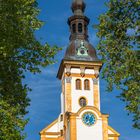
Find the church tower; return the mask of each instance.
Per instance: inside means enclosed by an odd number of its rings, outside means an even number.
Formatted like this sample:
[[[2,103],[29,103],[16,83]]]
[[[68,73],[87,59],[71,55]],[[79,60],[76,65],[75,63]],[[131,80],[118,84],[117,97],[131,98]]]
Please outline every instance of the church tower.
[[[110,127],[108,123],[108,119],[109,115],[107,114],[102,114],[100,108],[100,93],[99,76],[100,70],[102,66],[102,62],[97,57],[95,48],[89,43],[88,36],[88,30],[89,18],[84,15],[84,10],[85,12],[86,5],[83,0],[73,0],[72,7],[71,7],[73,14],[68,20],[68,24],[70,28],[70,41],[64,57],[59,68],[57,76],[62,82],[61,105],[61,112],[58,118],[48,126],[40,132],[41,140],[100,140],[118,140],[120,134],[111,127]]]

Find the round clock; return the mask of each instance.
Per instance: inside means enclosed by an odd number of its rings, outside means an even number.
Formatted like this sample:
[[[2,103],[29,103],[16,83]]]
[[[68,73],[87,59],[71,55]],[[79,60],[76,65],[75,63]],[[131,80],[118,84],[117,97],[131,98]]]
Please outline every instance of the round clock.
[[[81,49],[80,52],[82,55],[85,54],[85,50]]]
[[[88,126],[93,126],[91,125],[95,124],[96,119],[93,113],[91,112],[87,112],[83,114],[82,119],[83,123],[87,125]]]

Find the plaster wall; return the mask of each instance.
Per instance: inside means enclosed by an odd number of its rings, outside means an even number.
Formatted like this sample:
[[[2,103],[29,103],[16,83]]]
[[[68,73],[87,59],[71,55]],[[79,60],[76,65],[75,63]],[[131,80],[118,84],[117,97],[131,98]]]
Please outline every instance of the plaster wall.
[[[75,73],[79,74],[80,73],[80,69],[78,68],[71,68],[71,73]],[[94,74],[95,73],[93,69],[85,69],[85,74]]]
[[[108,134],[115,134],[113,132],[108,129]]]
[[[58,127],[59,129],[58,124],[57,122],[56,124],[55,124],[50,128],[46,131],[48,132],[58,132]]]
[[[93,87],[93,82],[91,78],[86,78],[72,77],[72,82],[71,80],[72,85],[71,83],[72,89],[71,93],[72,101],[72,112],[76,113],[81,107],[79,104],[79,100],[81,97],[85,97],[87,101],[87,106],[94,106],[94,102]],[[76,78],[77,79],[81,79],[82,82],[82,90],[76,90],[75,85]],[[90,81],[90,90],[85,90],[83,89],[84,87],[84,80],[87,79]]]
[[[72,109],[71,111],[75,113],[82,107],[79,105],[79,101],[80,97],[85,97],[87,100],[87,106],[94,106],[94,96],[93,83],[93,79],[88,77],[89,78],[83,77],[72,77],[71,80],[71,105]],[[76,78],[77,79],[81,79],[82,83],[82,89],[80,90],[76,90],[75,85]],[[84,80],[87,79],[90,81],[90,90],[84,90]],[[65,102],[64,99],[63,95],[61,93],[61,113],[62,113],[66,112],[63,110],[65,110],[64,103]],[[71,68],[71,73],[75,73],[80,74],[80,68]],[[95,73],[94,70],[95,69],[86,69],[85,72],[85,74],[93,74]],[[100,104],[100,98],[99,100],[99,106]],[[65,71],[66,73],[66,68]],[[99,81],[98,84],[99,86]],[[66,80],[65,81],[66,83]]]
[[[64,112],[64,96],[62,92],[61,94],[61,98],[60,96],[61,104],[61,114],[65,113]]]

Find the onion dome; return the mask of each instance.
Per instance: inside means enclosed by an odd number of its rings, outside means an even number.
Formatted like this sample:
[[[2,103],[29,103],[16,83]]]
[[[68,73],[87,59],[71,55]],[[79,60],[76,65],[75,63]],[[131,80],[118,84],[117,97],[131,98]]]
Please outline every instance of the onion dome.
[[[84,15],[84,10],[85,12],[86,5],[83,0],[73,0],[72,7],[71,7],[73,14],[68,20],[68,24],[70,27],[70,33],[71,31],[70,38],[70,42],[68,47],[66,51],[64,59],[68,60],[72,60],[89,61],[94,61],[98,60],[96,53],[96,51],[94,47],[89,43],[88,38],[88,30],[89,18]]]

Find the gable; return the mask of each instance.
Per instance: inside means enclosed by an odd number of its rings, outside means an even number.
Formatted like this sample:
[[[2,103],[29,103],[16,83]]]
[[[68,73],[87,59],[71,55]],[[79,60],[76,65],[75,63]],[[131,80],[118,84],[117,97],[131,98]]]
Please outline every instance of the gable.
[[[58,132],[58,119],[57,119],[54,121],[49,125],[43,129],[40,133],[41,134],[48,132]]]
[[[119,137],[121,135],[119,133],[110,126],[108,126],[108,135],[111,137]]]

